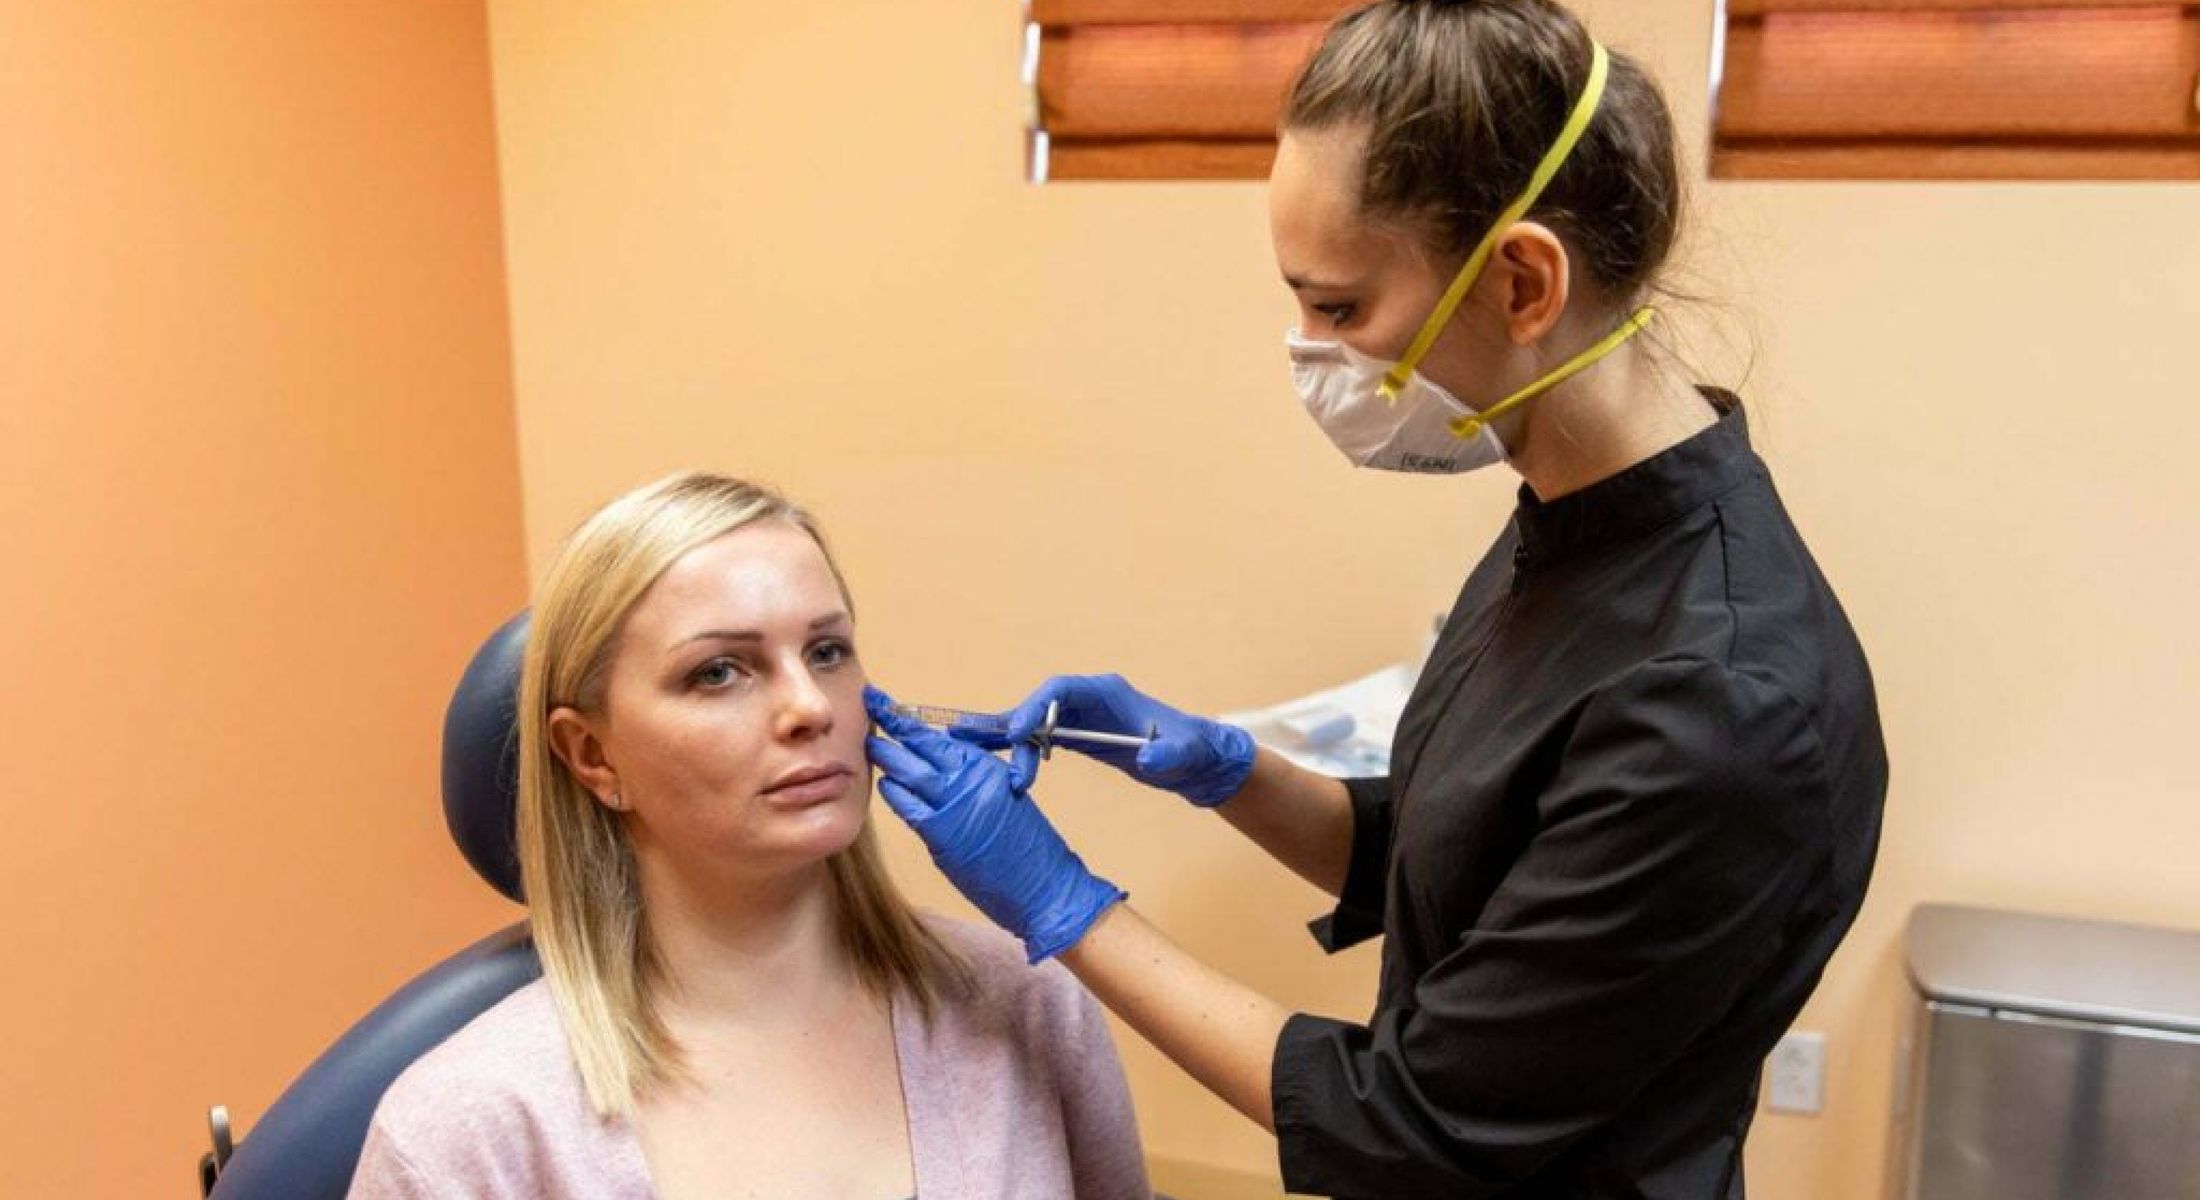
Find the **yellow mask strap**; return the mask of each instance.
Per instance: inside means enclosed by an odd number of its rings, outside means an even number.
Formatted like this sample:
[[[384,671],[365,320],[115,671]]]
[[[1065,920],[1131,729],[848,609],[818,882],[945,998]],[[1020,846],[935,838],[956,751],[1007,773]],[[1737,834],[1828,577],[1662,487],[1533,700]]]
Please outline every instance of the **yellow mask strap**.
[[[1476,436],[1483,427],[1506,413],[1577,375],[1617,349],[1651,323],[1657,315],[1655,308],[1645,307],[1636,312],[1616,330],[1556,370],[1477,414],[1459,418],[1449,425],[1456,437],[1467,439]]]
[[[1497,217],[1495,223],[1470,255],[1402,357],[1381,382],[1378,393],[1394,404],[1396,395],[1428,353],[1486,265],[1499,238],[1534,206],[1587,130],[1597,112],[1609,74],[1609,54],[1601,44],[1592,42],[1593,52],[1590,73],[1583,90],[1556,141],[1536,169],[1524,191]]]

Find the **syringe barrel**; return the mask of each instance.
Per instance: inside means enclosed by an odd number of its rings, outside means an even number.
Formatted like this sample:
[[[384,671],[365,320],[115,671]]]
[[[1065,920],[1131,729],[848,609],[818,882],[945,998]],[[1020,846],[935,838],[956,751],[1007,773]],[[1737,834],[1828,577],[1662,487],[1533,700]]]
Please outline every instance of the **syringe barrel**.
[[[975,712],[939,706],[899,704],[892,709],[897,714],[942,729],[960,729],[978,732],[1006,734],[1009,721],[1005,715]]]

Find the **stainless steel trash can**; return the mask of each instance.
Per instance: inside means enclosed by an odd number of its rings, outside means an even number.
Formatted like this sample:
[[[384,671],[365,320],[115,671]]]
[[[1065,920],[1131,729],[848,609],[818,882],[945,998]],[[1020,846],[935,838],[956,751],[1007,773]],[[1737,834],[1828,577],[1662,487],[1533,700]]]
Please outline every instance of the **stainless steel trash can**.
[[[1895,1102],[1889,1197],[1900,1200],[2200,1200],[2200,934],[1954,906],[1918,907],[1908,923],[1905,958],[1916,995]]]

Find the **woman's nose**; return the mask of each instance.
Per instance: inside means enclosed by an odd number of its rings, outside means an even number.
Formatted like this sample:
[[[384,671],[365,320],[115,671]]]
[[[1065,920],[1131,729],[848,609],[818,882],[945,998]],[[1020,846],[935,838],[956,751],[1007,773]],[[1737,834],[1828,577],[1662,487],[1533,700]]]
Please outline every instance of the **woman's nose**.
[[[798,740],[822,735],[831,729],[834,715],[831,699],[806,663],[801,669],[786,671],[782,677],[785,681],[779,707],[779,721],[783,737]]]

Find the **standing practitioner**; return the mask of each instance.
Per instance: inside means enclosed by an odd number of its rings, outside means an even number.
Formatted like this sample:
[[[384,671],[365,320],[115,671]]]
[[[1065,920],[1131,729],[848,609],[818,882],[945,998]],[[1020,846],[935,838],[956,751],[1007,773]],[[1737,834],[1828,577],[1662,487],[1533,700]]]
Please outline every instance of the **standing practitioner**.
[[[1807,998],[1861,905],[1876,848],[1888,770],[1867,665],[1849,623],[1779,499],[1734,395],[1689,385],[1640,330],[1681,216],[1670,116],[1653,82],[1550,0],[1392,0],[1351,13],[1335,25],[1290,94],[1270,189],[1275,253],[1303,314],[1286,345],[1306,409],[1356,465],[1441,475],[1506,463],[1524,480],[1515,516],[1471,572],[1399,724],[1389,777],[1338,782],[1294,767],[1237,729],[1178,712],[1110,675],[1050,679],[1013,713],[1004,742],[972,745],[896,715],[882,693],[869,694],[883,797],[924,839],[940,869],[1037,959],[1057,955],[1102,1001],[1204,1085],[1277,1135],[1284,1183],[1294,1192],[1388,1200],[1536,1197],[1738,1200],[1760,1064]],[[1031,737],[1057,704],[1060,724],[1151,738],[1136,750],[1063,743],[1219,814],[1280,862],[1339,899],[1316,935],[1331,950],[1384,935],[1380,990],[1365,1024],[1295,1014],[1204,966],[1162,936],[1066,846],[1028,795],[1037,767]]]

